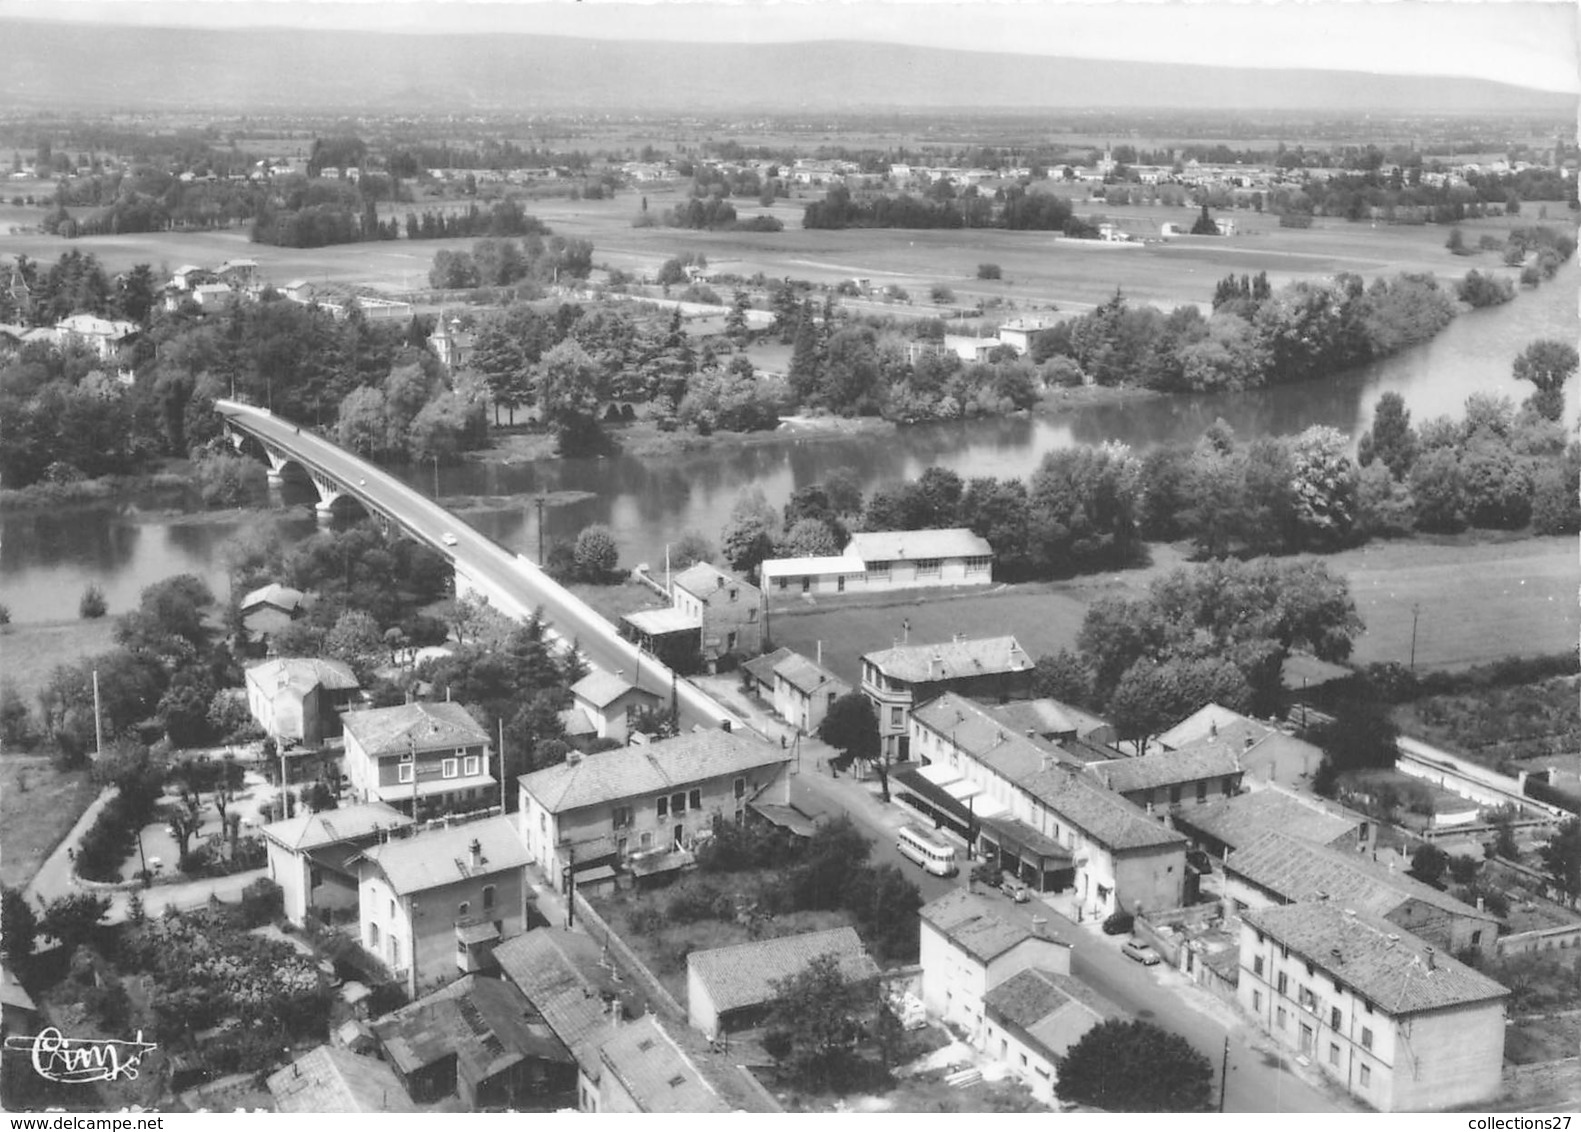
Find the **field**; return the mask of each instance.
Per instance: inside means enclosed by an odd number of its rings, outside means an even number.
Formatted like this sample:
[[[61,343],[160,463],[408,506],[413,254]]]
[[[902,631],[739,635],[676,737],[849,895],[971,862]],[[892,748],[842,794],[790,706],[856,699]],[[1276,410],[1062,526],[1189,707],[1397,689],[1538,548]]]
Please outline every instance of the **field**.
[[[0,631],[0,680],[13,685],[33,711],[37,691],[45,684],[55,666],[112,649],[115,619],[107,617],[95,620],[54,621],[10,625]]]
[[[1466,538],[1377,543],[1324,558],[1330,572],[1346,576],[1366,630],[1355,645],[1354,662],[1410,661],[1413,605],[1418,606],[1416,658],[1418,669],[1461,668],[1506,656],[1556,653],[1575,647],[1581,628],[1575,597],[1575,540],[1563,537],[1494,541]],[[913,643],[944,641],[957,631],[974,636],[1013,634],[1033,657],[1074,645],[1088,602],[1106,594],[1138,597],[1153,578],[1184,561],[1176,547],[1154,545],[1150,567],[1060,582],[1000,588],[986,593],[914,591],[884,599],[822,599],[773,610],[770,626],[774,642],[813,656],[821,641],[825,662],[847,680],[858,678],[860,655],[901,642],[907,620]]]
[[[86,769],[64,772],[56,770],[48,757],[10,754],[0,759],[0,829],[3,833],[3,850],[0,854],[0,884],[15,887],[26,885],[99,792]]]
[[[811,231],[801,228],[802,207],[823,194],[813,186],[765,211],[752,201],[737,202],[743,218],[769,211],[786,225],[780,233],[707,232],[631,226],[644,194],[655,214],[685,197],[678,189],[623,190],[612,200],[593,201],[552,198],[533,201],[526,207],[562,236],[591,239],[598,265],[651,275],[666,258],[688,249],[706,254],[712,270],[744,276],[790,277],[827,285],[857,276],[909,291],[912,303],[861,302],[857,308],[915,317],[934,312],[927,293],[936,282],[953,288],[959,305],[998,300],[1003,311],[1085,310],[1111,296],[1117,286],[1137,301],[1168,305],[1210,302],[1214,284],[1223,274],[1267,271],[1273,284],[1351,271],[1370,277],[1402,271],[1432,271],[1447,277],[1498,266],[1491,255],[1455,258],[1444,250],[1445,228],[1372,225],[1320,218],[1309,230],[1280,229],[1275,217],[1242,210],[1231,213],[1240,230],[1234,238],[1184,237],[1139,246],[1068,240],[1046,232],[865,230]],[[96,255],[112,273],[146,262],[163,272],[185,262],[210,265],[241,257],[256,259],[265,278],[280,286],[294,279],[367,285],[393,294],[423,289],[435,251],[470,247],[472,240],[371,243],[319,249],[287,249],[249,243],[245,226],[222,231],[86,237],[71,242],[41,234],[0,234],[0,254],[23,253],[48,263],[68,249]],[[1155,237],[1163,220],[1191,221],[1193,209],[1146,206],[1115,206],[1077,199],[1079,215],[1105,214],[1135,235]],[[1472,221],[1462,225],[1471,244],[1484,232],[1500,233],[1532,217]],[[40,210],[0,206],[0,229],[39,222]],[[978,263],[999,263],[1005,278],[991,283],[976,280]],[[417,209],[461,202],[420,200]],[[399,205],[384,210],[401,216],[412,206]]]

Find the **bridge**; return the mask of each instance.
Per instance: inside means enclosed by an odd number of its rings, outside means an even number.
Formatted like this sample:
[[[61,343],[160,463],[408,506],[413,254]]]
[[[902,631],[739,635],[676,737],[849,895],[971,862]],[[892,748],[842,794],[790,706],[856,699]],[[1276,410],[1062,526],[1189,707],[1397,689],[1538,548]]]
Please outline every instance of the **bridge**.
[[[214,405],[224,419],[226,434],[238,448],[246,434],[262,444],[272,483],[279,483],[287,466],[294,465],[305,472],[319,493],[318,514],[327,518],[338,499],[353,498],[374,518],[430,545],[454,564],[457,596],[472,594],[487,598],[490,605],[508,616],[525,620],[541,608],[555,635],[568,647],[573,640],[592,667],[617,673],[668,701],[673,687],[682,726],[743,728],[745,723],[696,686],[618,635],[613,625],[522,555],[513,554],[404,482],[328,440],[261,408],[222,398]]]

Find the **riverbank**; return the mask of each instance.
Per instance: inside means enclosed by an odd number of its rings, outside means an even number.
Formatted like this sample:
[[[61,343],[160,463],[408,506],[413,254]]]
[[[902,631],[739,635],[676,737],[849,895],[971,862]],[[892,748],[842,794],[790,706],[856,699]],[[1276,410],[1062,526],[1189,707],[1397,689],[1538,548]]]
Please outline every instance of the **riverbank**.
[[[89,620],[59,620],[15,623],[0,628],[0,680],[16,689],[31,710],[36,710],[37,693],[44,687],[57,665],[74,663],[88,656],[109,651],[114,645],[115,617],[106,617]]]

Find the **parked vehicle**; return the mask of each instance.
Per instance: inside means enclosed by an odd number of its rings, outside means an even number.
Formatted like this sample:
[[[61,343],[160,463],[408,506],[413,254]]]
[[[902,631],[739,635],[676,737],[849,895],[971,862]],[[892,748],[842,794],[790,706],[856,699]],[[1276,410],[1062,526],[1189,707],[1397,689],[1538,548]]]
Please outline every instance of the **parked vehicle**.
[[[906,825],[897,830],[897,850],[928,872],[940,876],[954,876],[958,871],[955,849],[940,839],[914,826]]]
[[[1158,965],[1161,961],[1159,956],[1148,943],[1133,937],[1122,944],[1121,951],[1128,957],[1146,966]]]
[[[1006,874],[1002,877],[999,887],[1003,893],[1017,903],[1027,903],[1030,899],[1030,891],[1027,885],[1011,874]]]
[[[1103,921],[1102,929],[1105,934],[1116,935],[1129,933],[1133,929],[1134,923],[1134,914],[1122,910],[1114,912]]]
[[[456,535],[450,532],[444,532],[441,537],[441,541],[448,546],[456,546],[458,541]]]

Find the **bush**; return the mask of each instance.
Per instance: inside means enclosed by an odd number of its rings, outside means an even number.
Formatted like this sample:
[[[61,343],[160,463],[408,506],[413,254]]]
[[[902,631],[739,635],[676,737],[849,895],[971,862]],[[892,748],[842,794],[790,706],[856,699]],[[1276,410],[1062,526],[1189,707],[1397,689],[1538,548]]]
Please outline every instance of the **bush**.
[[[90,583],[82,593],[79,603],[79,616],[83,619],[95,619],[103,617],[107,611],[107,604],[102,590],[98,585]]]
[[[952,289],[943,284],[934,284],[930,290],[930,297],[933,302],[939,304],[949,304],[955,302],[956,296]]]
[[[615,572],[618,565],[618,549],[611,529],[601,524],[596,524],[583,530],[577,537],[572,556],[577,577],[587,582],[605,582]]]
[[[1280,227],[1294,229],[1309,229],[1312,225],[1313,219],[1310,214],[1302,213],[1285,213],[1280,215],[1279,222]]]
[[[992,263],[978,264],[977,271],[977,278],[980,280],[998,280],[1002,278],[1002,273],[1000,265]]]
[[[278,884],[266,878],[259,878],[242,890],[240,908],[241,927],[250,929],[274,922],[283,916],[283,890]]]
[[[733,920],[736,912],[734,899],[713,881],[701,878],[692,878],[674,885],[666,905],[667,918],[671,923],[688,924],[704,920]]]

